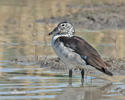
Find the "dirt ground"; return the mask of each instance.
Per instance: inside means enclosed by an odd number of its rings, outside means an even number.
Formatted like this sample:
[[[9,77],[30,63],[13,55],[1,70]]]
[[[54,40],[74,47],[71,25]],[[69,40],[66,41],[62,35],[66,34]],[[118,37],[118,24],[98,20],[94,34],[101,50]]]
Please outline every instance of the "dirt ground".
[[[67,72],[68,70],[66,66],[58,57],[54,56],[55,57],[40,57],[36,60],[35,61],[35,57],[31,57],[33,58],[29,57],[19,58],[12,60],[11,59],[11,63],[21,64],[25,65],[23,64],[33,65],[31,64],[35,65],[33,64],[40,66],[42,68],[46,68],[48,69],[57,72],[55,71],[63,72]],[[111,67],[107,69],[110,71],[115,75],[124,75],[125,73],[125,58],[120,59],[122,58],[117,59],[113,58],[104,58],[103,57],[104,61],[108,62],[111,66]],[[90,70],[89,69],[87,73],[91,75],[96,74],[94,75],[98,74],[94,72],[96,71]],[[74,69],[74,73],[75,72],[77,73],[79,69]]]
[[[73,5],[75,6],[71,5],[67,5],[67,7],[69,10],[70,14],[68,14],[62,17],[62,16],[57,17],[53,17],[45,19],[42,19],[37,22],[48,23],[54,23],[65,20],[70,19],[73,24],[74,22],[75,26],[80,27],[84,27],[86,29],[98,30],[102,29],[100,30],[109,29],[124,29],[125,27],[125,4],[123,3],[115,3],[113,4],[101,4],[85,5],[81,6]],[[75,12],[74,10],[75,8]]]
[[[111,67],[109,69],[110,71],[117,75],[124,75],[125,71],[125,59],[117,59],[110,58],[106,59],[103,59],[111,65]],[[44,67],[48,67],[52,70],[66,70],[66,66],[65,65],[59,58],[55,57],[56,58],[48,58],[41,60],[41,64],[40,62],[41,68]],[[91,74],[95,73],[91,70],[89,70],[89,74],[90,74],[93,73]]]

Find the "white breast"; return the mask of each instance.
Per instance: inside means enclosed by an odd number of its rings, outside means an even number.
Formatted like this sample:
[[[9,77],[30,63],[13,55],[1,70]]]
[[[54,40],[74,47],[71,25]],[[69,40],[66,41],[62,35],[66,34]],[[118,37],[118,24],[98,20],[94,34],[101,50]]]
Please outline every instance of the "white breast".
[[[59,56],[62,61],[66,64],[69,69],[71,69],[75,67],[80,67],[81,65],[85,65],[85,61],[81,58],[79,54],[75,53],[72,49],[65,46],[64,46],[63,42],[59,42],[55,44],[54,41],[55,43],[55,39],[53,36],[52,42],[52,46],[57,55]]]

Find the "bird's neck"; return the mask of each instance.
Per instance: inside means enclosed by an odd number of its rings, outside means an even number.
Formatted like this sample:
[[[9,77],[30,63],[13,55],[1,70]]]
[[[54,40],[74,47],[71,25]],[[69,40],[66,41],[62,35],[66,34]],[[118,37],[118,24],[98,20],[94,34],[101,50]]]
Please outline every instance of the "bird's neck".
[[[75,35],[71,34],[55,34],[53,37],[53,39],[54,41],[60,37],[73,37]]]

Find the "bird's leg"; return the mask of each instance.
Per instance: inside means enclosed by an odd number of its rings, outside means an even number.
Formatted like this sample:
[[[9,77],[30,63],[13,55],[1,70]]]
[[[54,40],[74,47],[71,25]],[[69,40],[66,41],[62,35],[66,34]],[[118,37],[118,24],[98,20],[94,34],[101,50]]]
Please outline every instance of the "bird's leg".
[[[69,72],[69,85],[71,88],[72,84],[72,69],[70,69]]]
[[[81,69],[81,81],[83,87],[84,79],[84,69]]]
[[[81,69],[81,76],[83,80],[84,78],[84,69]]]
[[[69,78],[72,78],[72,69],[70,69],[69,72]]]

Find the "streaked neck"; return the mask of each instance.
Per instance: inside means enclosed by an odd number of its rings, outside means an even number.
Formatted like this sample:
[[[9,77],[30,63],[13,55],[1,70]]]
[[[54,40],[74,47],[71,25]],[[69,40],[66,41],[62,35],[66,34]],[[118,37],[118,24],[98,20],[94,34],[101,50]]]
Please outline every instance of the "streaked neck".
[[[57,38],[62,37],[71,37],[75,35],[72,34],[55,34],[53,37],[54,42]]]

